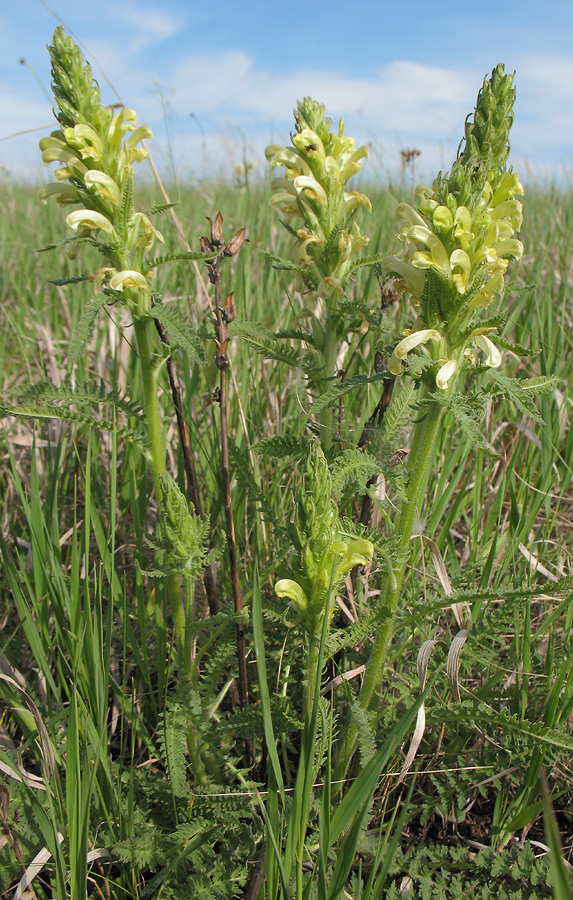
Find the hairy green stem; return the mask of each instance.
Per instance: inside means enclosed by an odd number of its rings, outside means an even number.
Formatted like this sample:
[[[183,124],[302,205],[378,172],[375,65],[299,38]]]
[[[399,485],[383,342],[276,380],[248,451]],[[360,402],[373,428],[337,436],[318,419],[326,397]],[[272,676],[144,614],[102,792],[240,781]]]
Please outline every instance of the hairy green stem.
[[[158,397],[157,374],[152,355],[150,332],[153,327],[152,319],[134,318],[134,330],[140,367],[149,446],[149,458],[153,481],[159,507],[161,507],[162,497],[161,476],[165,474],[165,462],[162,437],[161,417]],[[180,582],[176,572],[168,575],[168,591],[180,656],[185,657],[185,615]],[[190,660],[183,659],[185,675],[190,675]]]
[[[443,406],[435,401],[427,409],[425,416],[417,425],[414,432],[408,464],[410,478],[395,530],[393,548],[394,560],[386,577],[382,593],[385,616],[374,643],[359,696],[359,705],[365,711],[372,709],[383,680],[386,661],[394,627],[394,622],[400,597],[409,551],[410,540],[420,500],[423,495],[433,460],[436,441],[442,419]],[[350,721],[334,774],[334,781],[342,781],[356,747],[358,730],[355,722]]]
[[[332,385],[333,379],[336,374],[336,363],[339,345],[339,337],[336,325],[331,315],[326,319],[323,354],[323,374],[318,384],[319,396],[328,390]],[[333,442],[333,407],[329,406],[321,411],[319,415],[319,420],[321,428],[321,438],[323,446],[327,449],[331,447]]]

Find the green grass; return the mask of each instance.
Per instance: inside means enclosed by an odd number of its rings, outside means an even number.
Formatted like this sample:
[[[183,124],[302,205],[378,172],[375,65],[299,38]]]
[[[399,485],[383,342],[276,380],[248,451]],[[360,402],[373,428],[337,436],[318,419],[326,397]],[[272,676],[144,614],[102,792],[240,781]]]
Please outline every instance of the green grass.
[[[299,373],[259,354],[240,337],[231,342],[229,425],[235,526],[245,606],[257,613],[245,620],[251,706],[241,712],[235,698],[236,646],[224,528],[213,341],[204,366],[176,354],[216,577],[220,614],[209,617],[202,582],[196,586],[195,689],[179,681],[164,578],[153,578],[156,505],[141,448],[123,435],[134,417],[123,413],[111,433],[76,422],[2,419],[0,657],[2,698],[0,754],[11,802],[0,824],[0,893],[8,898],[36,854],[46,847],[50,855],[33,885],[37,897],[244,897],[260,866],[263,835],[272,831],[276,851],[267,886],[280,885],[282,852],[303,741],[308,778],[322,786],[337,733],[324,699],[317,699],[311,757],[301,732],[304,646],[291,608],[273,596],[272,583],[283,573],[299,471],[294,461],[261,453],[256,442],[278,435],[299,438],[308,422],[306,384]],[[559,580],[571,573],[573,436],[570,376],[573,261],[573,198],[568,188],[526,191],[523,259],[511,267],[514,294],[501,300],[511,309],[504,333],[508,340],[542,351],[532,359],[504,354],[505,374],[559,374],[562,385],[537,403],[544,423],[529,422],[508,402],[495,400],[488,408],[485,430],[495,456],[473,448],[451,420],[439,435],[435,465],[420,513],[419,531],[430,541],[415,539],[374,731],[357,710],[361,750],[342,810],[329,821],[331,798],[313,788],[305,858],[320,862],[316,897],[344,888],[352,898],[397,897],[404,878],[412,878],[411,897],[551,897],[548,860],[535,860],[527,838],[543,841],[541,771],[547,774],[566,853],[571,840],[573,671],[573,584]],[[70,370],[67,345],[91,293],[89,282],[56,288],[48,280],[80,275],[98,266],[95,252],[70,261],[63,246],[45,254],[34,251],[66,234],[61,209],[39,204],[33,189],[2,184],[0,196],[0,398],[6,404],[25,383],[99,380],[131,400],[142,402],[138,371],[131,351],[132,329],[115,306],[100,314],[86,355]],[[275,271],[260,251],[289,256],[289,239],[270,210],[268,185],[233,186],[221,183],[170,189],[186,239],[194,250],[209,227],[204,217],[222,211],[226,236],[246,225],[250,240],[223,273],[223,293],[235,290],[238,318],[272,330],[304,326],[304,301],[288,273]],[[370,642],[359,630],[375,607],[385,561],[378,556],[373,571],[342,598],[359,625],[350,627],[344,612],[337,613],[338,647],[325,646],[327,680],[364,663]],[[187,262],[158,269],[156,287],[196,325],[212,333],[206,269]],[[420,692],[415,661],[421,643],[440,640],[430,660],[424,738],[407,785],[394,788],[408,744],[407,735],[391,751],[387,742],[414,715]],[[380,396],[380,386],[372,383],[347,394],[338,414],[343,447],[354,447]],[[361,217],[361,227],[373,237],[368,253],[391,250],[398,190],[372,187],[373,215]],[[446,674],[446,654],[457,631],[452,602],[471,608],[471,633],[460,652],[460,701],[451,695]],[[165,378],[163,396],[170,472],[184,485],[183,464]],[[191,731],[205,750],[209,789],[196,784],[185,737]],[[353,287],[355,295],[379,307],[379,286],[372,272],[363,271]],[[371,374],[376,347],[366,337],[348,375]],[[388,345],[405,325],[408,311],[393,306],[384,325]],[[336,687],[335,714],[354,703],[355,678]],[[361,495],[353,488],[342,494],[341,512],[356,519]],[[169,212],[160,223],[169,249],[182,249]],[[455,595],[447,598],[434,561],[443,558]],[[388,481],[384,515],[391,516],[398,488]],[[140,208],[162,202],[158,190],[150,188]],[[371,804],[364,772],[380,783]],[[255,673],[265,651],[267,684]],[[376,544],[382,515],[367,533]],[[272,792],[283,780],[284,805]],[[517,841],[524,839],[527,850],[520,861]],[[17,781],[18,764],[31,777]],[[408,426],[398,444],[408,448]]]

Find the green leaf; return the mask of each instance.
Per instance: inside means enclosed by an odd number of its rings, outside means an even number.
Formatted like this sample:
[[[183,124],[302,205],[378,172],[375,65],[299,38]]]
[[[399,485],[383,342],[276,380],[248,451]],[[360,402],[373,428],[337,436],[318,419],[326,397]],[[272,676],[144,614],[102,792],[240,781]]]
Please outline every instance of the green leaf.
[[[531,401],[541,394],[551,390],[559,384],[561,380],[555,376],[548,376],[547,378],[518,380],[503,375],[493,370],[489,370],[485,388],[493,395],[500,394],[514,404],[521,413],[542,425],[543,419]]]
[[[365,450],[356,448],[346,448],[336,459],[332,467],[332,483],[334,492],[339,495],[348,484],[358,482],[360,491],[364,489],[367,481],[378,476],[381,472],[382,468],[376,458]]]
[[[411,403],[415,389],[412,382],[408,381],[402,388],[398,394],[392,398],[390,405],[384,415],[381,428],[382,437],[385,442],[389,443],[397,440],[400,434],[407,423],[411,413]]]
[[[468,439],[475,447],[480,449],[490,456],[496,456],[484,435],[482,429],[483,409],[476,401],[472,402],[469,398],[460,394],[453,394],[449,399],[447,403],[447,407],[452,413],[455,419]]]
[[[170,209],[174,208],[177,204],[176,202],[167,202],[169,203],[159,204],[154,206],[148,209],[145,214],[149,217],[149,216],[161,213]]]
[[[70,284],[75,284],[90,281],[90,276],[86,274],[83,275],[67,277],[68,278],[54,279],[48,279],[48,283],[57,286],[64,286]]]
[[[308,282],[310,274],[310,270],[294,263],[290,260],[276,256],[263,250],[259,251],[273,264],[273,268],[280,270],[292,271],[297,272],[303,276]]]
[[[573,900],[573,894],[569,872],[564,862],[559,832],[547,785],[544,778],[543,789],[543,802],[545,833],[550,852],[550,862],[552,875],[554,900]]]
[[[146,262],[146,268],[153,268],[175,261],[184,261],[188,260],[203,261],[207,261],[213,259],[218,255],[218,251],[210,251],[206,252],[196,251],[187,251],[182,253],[170,253],[164,254]]]
[[[118,425],[117,420],[109,420],[88,415],[82,411],[74,411],[66,407],[52,406],[48,404],[35,404],[29,403],[16,406],[0,406],[0,416],[12,416],[20,418],[47,419],[57,419],[75,422],[109,431],[124,439],[143,448],[148,445],[142,430],[138,431],[132,428]]]
[[[358,386],[379,382],[389,377],[389,372],[380,372],[369,376],[365,375],[360,375],[349,378],[345,381],[334,385],[326,391],[316,400],[309,407],[308,412],[315,414],[328,407],[334,406],[338,400]]]
[[[348,276],[350,275],[359,268],[367,266],[374,266],[380,264],[387,257],[387,253],[379,253],[379,254],[363,257],[355,262],[348,270]]]
[[[170,347],[179,348],[186,351],[194,362],[206,363],[206,356],[202,340],[193,326],[183,316],[176,304],[161,304],[156,305],[149,311],[149,315],[158,321],[167,329]]]
[[[307,451],[307,442],[291,435],[275,435],[261,440],[254,444],[253,448],[264,456],[275,458],[295,457],[298,458],[302,457]]]
[[[88,302],[84,307],[80,317],[72,335],[68,347],[68,358],[71,366],[82,356],[86,346],[93,334],[96,319],[99,312],[110,300],[109,296],[103,293],[96,293]]]
[[[270,332],[261,325],[253,325],[244,321],[235,321],[229,330],[232,336],[238,336],[248,343],[263,357],[276,360],[294,368],[299,368],[310,375],[319,369],[313,351],[301,351],[283,344]]]

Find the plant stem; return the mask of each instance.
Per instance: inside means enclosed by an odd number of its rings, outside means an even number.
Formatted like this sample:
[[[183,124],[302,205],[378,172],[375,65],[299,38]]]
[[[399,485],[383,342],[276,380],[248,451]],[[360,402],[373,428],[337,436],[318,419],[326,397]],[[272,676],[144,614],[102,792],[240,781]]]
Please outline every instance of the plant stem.
[[[149,459],[158,505],[161,509],[163,496],[160,477],[165,474],[165,461],[163,448],[161,419],[157,386],[157,373],[152,356],[150,332],[153,327],[151,319],[134,318],[134,330],[142,380],[142,386],[149,444]],[[169,596],[180,656],[184,658],[185,638],[185,616],[180,581],[176,573],[172,573],[167,578]],[[190,660],[183,659],[183,669],[188,676],[190,668]]]
[[[431,468],[436,440],[442,418],[443,406],[436,401],[426,408],[425,416],[415,427],[408,464],[410,475],[406,496],[403,501],[394,533],[393,550],[393,561],[386,577],[382,593],[384,614],[384,619],[378,631],[366,670],[363,684],[358,698],[360,707],[365,711],[372,709],[382,683],[389,646],[393,634],[394,622],[401,593],[406,566],[409,556],[409,547],[416,514]],[[335,782],[344,778],[357,743],[357,724],[350,722],[337,764],[334,777]]]
[[[323,373],[317,385],[319,396],[329,389],[332,385],[333,379],[336,374],[336,363],[338,352],[339,335],[333,317],[329,316],[326,321],[323,354]],[[331,448],[333,441],[333,409],[330,405],[319,413],[319,420],[321,428],[321,439],[325,449]]]
[[[223,251],[208,267],[210,280],[215,289],[215,329],[217,350],[215,357],[215,362],[220,372],[219,396],[221,431],[221,469],[226,531],[231,580],[235,611],[239,614],[243,608],[239,566],[233,517],[229,458],[228,414],[227,405],[227,371],[229,364],[228,351],[229,334],[227,326],[228,315],[221,297],[221,277],[220,268],[225,256],[226,246],[222,239],[222,219],[219,214],[215,221],[220,223],[221,235],[217,239],[214,232],[212,247]],[[240,705],[243,709],[249,704],[244,625],[239,621],[236,628],[237,642],[238,676]],[[247,759],[251,760],[251,741],[246,741]],[[233,293],[227,299],[235,298]]]
[[[177,421],[188,489],[191,501],[198,516],[202,519],[203,513],[198,479],[192,452],[189,431],[185,418],[181,388],[172,356],[168,356],[166,363]],[[209,564],[203,574],[203,582],[210,613],[214,615],[219,611],[219,607],[213,570]],[[161,323],[155,318],[155,325],[162,344],[169,346],[169,340]]]

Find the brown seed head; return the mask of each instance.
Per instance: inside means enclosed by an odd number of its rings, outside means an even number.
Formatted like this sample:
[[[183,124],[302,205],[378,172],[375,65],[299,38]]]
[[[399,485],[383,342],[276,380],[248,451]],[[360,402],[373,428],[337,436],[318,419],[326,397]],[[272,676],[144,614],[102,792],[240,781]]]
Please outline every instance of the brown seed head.
[[[233,256],[237,254],[243,243],[247,240],[246,235],[246,228],[242,228],[237,231],[228,244],[224,252],[226,256]]]
[[[208,217],[211,227],[211,241],[215,247],[220,247],[223,243],[223,219],[221,214],[219,211],[213,221]]]
[[[232,322],[236,317],[236,313],[235,292],[231,292],[226,296],[223,313],[223,317],[227,323]]]

